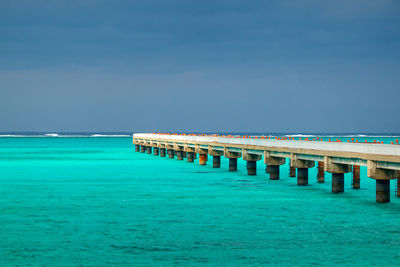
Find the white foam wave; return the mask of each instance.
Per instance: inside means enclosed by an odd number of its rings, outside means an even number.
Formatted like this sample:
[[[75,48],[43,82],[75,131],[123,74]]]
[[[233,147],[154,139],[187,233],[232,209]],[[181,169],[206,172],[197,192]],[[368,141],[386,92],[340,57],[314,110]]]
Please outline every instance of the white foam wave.
[[[55,133],[48,133],[50,134],[45,134],[45,136],[52,137],[59,137],[59,135]]]

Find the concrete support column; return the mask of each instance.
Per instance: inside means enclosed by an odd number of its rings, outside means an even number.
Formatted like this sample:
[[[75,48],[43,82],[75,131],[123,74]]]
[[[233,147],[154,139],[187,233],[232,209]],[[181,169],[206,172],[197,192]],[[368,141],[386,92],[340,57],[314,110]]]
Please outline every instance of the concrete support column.
[[[308,185],[308,168],[297,168],[297,185],[301,186]]]
[[[280,172],[280,165],[267,165],[269,166],[269,170],[270,180],[279,180]]]
[[[167,149],[168,157],[168,158],[173,159],[175,155],[175,151],[172,149]]]
[[[146,149],[147,148],[143,145],[141,145],[140,151],[141,153],[145,153]]]
[[[177,160],[183,160],[183,151],[176,151]]]
[[[344,173],[332,173],[332,193],[343,193],[344,191]]]
[[[332,193],[343,193],[344,191],[344,174],[350,172],[351,172],[351,165],[343,164],[339,163],[335,163],[331,157],[324,156],[324,170],[330,173],[332,173]]]
[[[396,170],[384,169],[378,167],[378,162],[369,160],[367,162],[367,176],[376,180],[376,202],[381,203],[391,202],[390,201],[390,179],[394,179],[400,177],[400,171]]]
[[[146,148],[147,154],[152,154],[152,147],[148,146]]]
[[[253,176],[257,174],[257,161],[249,161],[251,160],[247,161],[247,171],[248,175],[252,175]]]
[[[135,148],[135,152],[139,152],[140,150],[140,145],[137,145],[136,143]]]
[[[154,147],[153,150],[153,154],[156,156],[160,155],[159,154],[159,148],[158,147]]]
[[[262,155],[257,154],[249,153],[249,151],[245,149],[242,149],[242,157],[246,162],[247,160],[247,171],[248,175],[252,175],[252,176],[257,174],[257,161],[261,160],[262,159]]]
[[[159,151],[160,149],[159,153],[160,151],[160,156],[163,157],[167,156],[166,155],[166,149],[164,148],[160,148]]]
[[[264,162],[266,165],[266,172],[269,173],[270,179],[271,180],[279,180],[280,172],[280,165],[284,165],[286,161],[284,157],[279,157],[271,156],[271,155],[270,151],[264,151]]]
[[[318,168],[317,181],[320,183],[324,183],[325,181],[325,175],[324,166],[324,162],[320,161],[318,163]]]
[[[187,156],[187,152],[183,151],[183,158],[186,158]]]
[[[385,203],[390,202],[390,180],[376,180],[376,202],[381,203]]]
[[[221,156],[213,156],[213,168],[220,168]]]
[[[237,158],[229,158],[229,171],[237,171]]]
[[[397,178],[397,182],[396,191],[397,194],[395,195],[398,197],[400,197],[400,178]]]
[[[352,181],[352,185],[353,189],[359,189],[360,187],[360,166],[356,165],[353,165]]]
[[[228,148],[224,148],[224,156],[229,159],[229,171],[237,171],[237,159],[241,157],[243,153],[230,151],[229,150]]]
[[[186,153],[187,155],[187,162],[192,162],[190,163],[194,162],[194,152],[188,152]]]
[[[297,185],[302,186],[308,185],[308,169],[314,167],[316,162],[308,160],[303,160],[296,158],[299,157],[295,154],[292,154],[291,157],[291,162],[290,160],[291,167],[293,167],[297,168]]]
[[[207,159],[207,154],[199,154],[199,165],[206,165]]]

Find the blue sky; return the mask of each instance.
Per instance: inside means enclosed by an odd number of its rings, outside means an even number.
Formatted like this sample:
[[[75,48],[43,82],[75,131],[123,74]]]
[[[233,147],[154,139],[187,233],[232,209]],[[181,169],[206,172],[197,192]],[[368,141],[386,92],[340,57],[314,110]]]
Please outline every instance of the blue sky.
[[[87,1],[0,1],[0,131],[221,131],[360,132],[400,132],[400,2],[387,0],[289,1],[152,1]]]

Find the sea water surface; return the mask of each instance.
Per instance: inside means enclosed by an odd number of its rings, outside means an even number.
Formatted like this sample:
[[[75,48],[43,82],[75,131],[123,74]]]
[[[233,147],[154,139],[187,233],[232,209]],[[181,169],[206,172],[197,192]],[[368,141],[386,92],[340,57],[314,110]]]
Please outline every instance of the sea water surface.
[[[246,176],[245,161],[239,160],[237,173],[228,172],[228,159],[222,158],[220,169],[213,169],[209,161],[206,166],[134,152],[131,137],[90,138],[82,137],[59,138],[47,137],[2,137],[0,144],[0,266],[61,266],[152,265],[179,266],[300,265],[319,265],[400,266],[400,200],[394,197],[394,180],[391,185],[392,202],[387,204],[375,204],[375,182],[367,177],[365,168],[361,168],[361,190],[351,189],[351,174],[345,175],[345,194],[331,194],[331,175],[326,173],[326,181],[323,185],[316,182],[316,167],[310,170],[309,186],[302,187],[296,186],[296,178],[289,178],[289,165],[281,166],[281,180],[270,181],[263,162],[258,162],[258,175],[253,177]]]

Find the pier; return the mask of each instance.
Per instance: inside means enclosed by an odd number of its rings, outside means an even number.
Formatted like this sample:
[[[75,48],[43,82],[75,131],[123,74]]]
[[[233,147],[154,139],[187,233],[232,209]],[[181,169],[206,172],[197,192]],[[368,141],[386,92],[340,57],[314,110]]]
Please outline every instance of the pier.
[[[400,178],[400,146],[369,143],[353,143],[295,140],[280,140],[265,138],[248,138],[209,136],[155,134],[139,133],[133,135],[133,143],[137,152],[151,154],[153,149],[154,155],[165,157],[165,149],[170,159],[176,157],[180,161],[186,157],[188,162],[193,162],[198,153],[199,165],[206,165],[209,156],[213,157],[213,168],[220,168],[220,160],[222,156],[229,158],[229,171],[237,171],[237,159],[241,158],[247,162],[247,175],[257,175],[257,162],[262,160],[267,165],[266,170],[269,174],[271,180],[280,180],[280,165],[286,164],[286,159],[290,159],[290,176],[294,178],[297,174],[297,185],[302,186],[308,185],[308,169],[318,165],[318,182],[324,183],[324,172],[332,173],[332,193],[344,193],[344,173],[353,172],[352,184],[354,189],[360,188],[360,166],[367,166],[367,177],[376,180],[376,202],[381,203],[390,202],[390,180]]]

